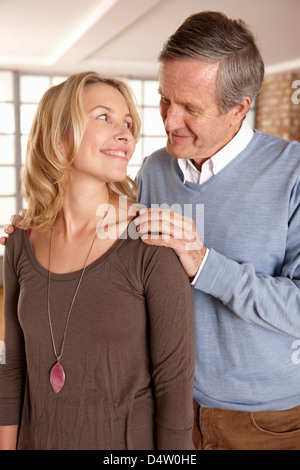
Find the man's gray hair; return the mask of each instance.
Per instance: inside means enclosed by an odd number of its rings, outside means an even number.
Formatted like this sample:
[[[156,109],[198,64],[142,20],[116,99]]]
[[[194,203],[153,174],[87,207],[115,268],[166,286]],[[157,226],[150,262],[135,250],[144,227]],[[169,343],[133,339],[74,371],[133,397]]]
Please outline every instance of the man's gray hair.
[[[253,101],[261,88],[264,76],[264,64],[253,34],[243,20],[231,20],[224,13],[210,11],[206,11],[189,16],[178,29],[166,42],[159,56],[161,62],[169,59],[182,60],[198,60],[206,62],[220,63],[217,80],[217,99],[220,111],[224,113],[228,112],[230,108],[242,102],[243,98],[247,96]]]

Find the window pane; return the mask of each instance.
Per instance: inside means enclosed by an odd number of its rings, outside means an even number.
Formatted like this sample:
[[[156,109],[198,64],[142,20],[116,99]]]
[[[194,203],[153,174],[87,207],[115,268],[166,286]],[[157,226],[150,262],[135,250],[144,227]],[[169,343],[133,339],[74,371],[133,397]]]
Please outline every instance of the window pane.
[[[16,206],[16,198],[12,197],[1,197],[0,200],[0,226],[4,226],[9,223],[12,215],[16,214],[17,211]]]
[[[246,117],[246,119],[248,123],[250,126],[250,127],[254,128],[255,126],[255,110],[250,108],[250,109],[247,114]]]
[[[144,108],[143,122],[144,134],[147,135],[152,135],[163,136],[165,135],[165,131],[161,116],[160,115],[159,110],[156,108]]]
[[[51,78],[51,86],[54,86],[59,84],[65,81],[68,77],[66,76],[56,76]]]
[[[127,173],[129,177],[133,180],[135,180],[135,178],[140,168],[140,165],[136,166],[132,166],[128,167],[128,169]]]
[[[9,101],[13,101],[13,75],[11,72],[5,71],[1,71],[0,74],[0,101],[4,102]]]
[[[137,143],[135,151],[130,161],[129,165],[140,165],[142,161],[142,146],[141,141],[140,139],[138,143]]]
[[[11,195],[16,193],[15,174],[16,170],[15,167],[0,167],[0,195]]]
[[[21,137],[21,162],[23,166],[25,162],[25,161],[27,146],[28,139],[28,135],[24,135],[22,136]]]
[[[144,83],[144,105],[153,106],[158,106],[159,104],[160,97],[158,93],[159,83],[158,81],[152,81],[154,80],[148,81],[146,80]]]
[[[166,146],[166,137],[153,137],[149,138],[144,138],[144,157],[148,156],[149,155],[155,151]]]
[[[21,105],[21,133],[24,134],[28,134],[30,131],[33,120],[37,107],[37,105]]]
[[[28,203],[26,199],[24,198],[22,198],[21,205],[21,209],[27,209],[28,205]]]
[[[139,105],[143,104],[142,103],[142,81],[140,80],[129,80],[128,83],[132,90],[136,98]]]
[[[21,102],[31,102],[35,103],[39,102],[41,98],[44,93],[50,86],[50,77],[44,76],[29,76],[25,75],[20,77],[20,92]]]
[[[15,137],[13,136],[1,136],[0,134],[0,164],[14,164],[15,160]]]
[[[14,109],[14,105],[12,104],[1,104],[0,102],[0,133],[5,134],[13,134],[15,130],[15,122]]]
[[[0,245],[0,256],[3,256],[4,255],[4,251],[5,247],[2,245]],[[8,236],[4,233],[4,228],[3,230],[0,226],[0,237],[4,236]]]

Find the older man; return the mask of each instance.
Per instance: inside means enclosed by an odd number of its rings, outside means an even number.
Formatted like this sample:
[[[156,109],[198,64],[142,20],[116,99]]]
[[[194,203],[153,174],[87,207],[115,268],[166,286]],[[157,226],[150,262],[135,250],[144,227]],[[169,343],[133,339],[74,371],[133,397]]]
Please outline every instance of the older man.
[[[195,428],[193,432],[197,449],[300,449],[300,340],[300,231],[300,170],[300,146],[253,130],[244,119],[251,103],[260,89],[264,74],[264,65],[252,34],[244,22],[231,20],[218,12],[204,12],[189,17],[166,43],[160,55],[160,109],[168,137],[167,148],[159,150],[145,160],[138,176],[140,202],[151,209],[143,209],[136,223],[141,233],[159,230],[161,234],[143,237],[144,243],[168,245],[175,250],[192,281],[194,290],[196,339],[196,370],[194,388]],[[182,208],[192,206],[194,222],[177,214],[170,215],[166,209],[153,208],[155,204],[169,207],[180,204]],[[200,224],[196,214],[199,207],[204,208],[204,227]]]

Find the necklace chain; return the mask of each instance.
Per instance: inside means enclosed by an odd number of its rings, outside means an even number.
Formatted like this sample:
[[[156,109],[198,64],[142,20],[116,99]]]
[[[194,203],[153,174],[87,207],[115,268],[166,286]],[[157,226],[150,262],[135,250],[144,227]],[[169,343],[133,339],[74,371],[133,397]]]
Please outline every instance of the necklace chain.
[[[72,309],[80,287],[82,279],[86,269],[88,261],[96,239],[98,233],[108,212],[108,208],[104,215],[101,223],[99,227],[98,227],[94,236],[84,263],[79,280],[72,299],[67,316],[64,331],[61,347],[60,354],[57,354],[52,325],[50,307],[50,290],[51,266],[52,249],[53,233],[53,229],[51,229],[50,243],[49,256],[48,284],[47,304],[48,314],[48,318],[51,336],[54,354],[59,364],[63,354],[67,331]]]

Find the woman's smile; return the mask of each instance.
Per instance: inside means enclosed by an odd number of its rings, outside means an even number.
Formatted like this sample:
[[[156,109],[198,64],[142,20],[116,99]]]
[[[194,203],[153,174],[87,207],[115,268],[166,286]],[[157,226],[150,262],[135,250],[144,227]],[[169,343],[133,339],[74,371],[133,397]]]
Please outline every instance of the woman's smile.
[[[100,150],[102,151],[100,152],[111,157],[120,159],[124,161],[128,162],[127,153],[128,153],[126,149],[120,148],[110,148],[106,149]]]

